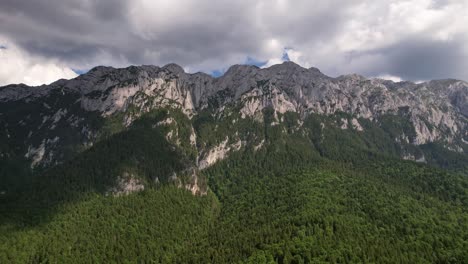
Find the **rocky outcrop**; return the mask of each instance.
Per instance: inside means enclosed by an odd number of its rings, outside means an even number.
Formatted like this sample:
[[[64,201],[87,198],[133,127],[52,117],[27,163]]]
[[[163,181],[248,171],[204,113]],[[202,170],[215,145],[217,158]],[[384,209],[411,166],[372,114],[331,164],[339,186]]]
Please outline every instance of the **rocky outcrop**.
[[[117,197],[131,194],[131,193],[143,191],[145,187],[142,181],[135,176],[135,175],[125,172],[124,172],[121,177],[119,177],[115,186],[109,189],[110,190],[106,193]]]
[[[243,106],[240,111],[242,118],[257,116],[261,113],[263,109],[267,107],[271,107],[278,113],[282,114],[289,111],[292,112],[296,112],[296,108],[295,101],[290,99],[287,94],[275,87],[263,87],[261,88],[256,88],[242,95],[240,99],[241,103]]]
[[[189,190],[193,195],[199,195],[204,196],[202,195],[207,195],[207,187],[205,186],[201,186],[199,182],[198,170],[196,168],[192,168],[191,171],[190,178],[190,182],[185,185],[185,189]]]
[[[351,121],[351,123],[354,129],[358,131],[362,131],[364,130],[360,123],[359,122],[356,118],[353,118]]]
[[[26,153],[24,157],[31,160],[31,169],[41,164],[46,165],[50,165],[55,163],[54,156],[54,152],[53,150],[59,142],[60,138],[56,137],[52,139],[45,139],[36,147],[29,145]]]
[[[41,162],[44,156],[45,152],[45,143],[44,141],[36,148],[32,146],[29,146],[28,149],[27,153],[25,155],[26,158],[31,159],[31,166],[32,168],[36,166],[37,164]]]
[[[223,159],[227,157],[228,153],[231,151],[238,151],[242,146],[242,141],[238,140],[237,142],[231,144],[227,144],[229,143],[229,137],[225,137],[227,138],[221,142],[217,145],[209,149],[203,153],[198,166],[200,170],[207,168],[212,165],[218,161]]]

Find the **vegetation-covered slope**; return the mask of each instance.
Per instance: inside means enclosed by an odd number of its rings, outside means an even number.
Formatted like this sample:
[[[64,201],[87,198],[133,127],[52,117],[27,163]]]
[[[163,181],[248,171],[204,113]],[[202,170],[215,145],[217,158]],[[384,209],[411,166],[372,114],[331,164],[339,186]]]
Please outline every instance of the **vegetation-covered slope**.
[[[391,263],[463,263],[468,261],[468,179],[461,172],[449,172],[422,164],[397,159],[391,155],[392,144],[370,139],[355,131],[330,128],[325,131],[317,131],[328,118],[312,117],[304,122],[305,130],[295,128],[295,116],[286,116],[281,124],[272,124],[271,113],[265,112],[263,122],[242,121],[233,125],[232,119],[219,123],[209,118],[193,120],[199,139],[196,145],[216,145],[225,135],[233,137],[240,130],[246,143],[239,150],[230,152],[229,157],[204,170],[196,172],[202,188],[208,187],[207,195],[195,195],[180,187],[191,180],[187,174],[195,163],[190,145],[177,144],[167,139],[168,127],[153,126],[168,117],[168,112],[156,111],[144,116],[127,129],[109,136],[71,161],[45,171],[20,191],[0,196],[0,263],[79,263],[102,262],[207,263],[319,263],[328,262],[345,263],[368,262]],[[114,196],[112,188],[125,172],[144,184],[145,190],[131,194]],[[189,126],[182,125],[189,120],[174,113],[170,114],[177,122],[179,136],[189,138]],[[376,135],[381,135],[377,127],[369,128]],[[176,173],[179,180],[171,180],[171,173]]]

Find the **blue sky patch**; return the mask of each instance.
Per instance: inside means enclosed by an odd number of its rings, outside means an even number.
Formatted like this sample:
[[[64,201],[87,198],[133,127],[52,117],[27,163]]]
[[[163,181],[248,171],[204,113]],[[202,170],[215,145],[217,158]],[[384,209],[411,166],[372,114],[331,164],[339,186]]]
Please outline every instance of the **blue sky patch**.
[[[290,61],[290,59],[287,52],[287,49],[285,49],[282,56],[282,60],[285,61]]]
[[[74,72],[79,75],[81,75],[87,73],[89,70],[88,69],[84,70],[86,69],[72,69],[73,71]]]
[[[249,56],[247,56],[245,62],[244,60],[243,64],[248,65],[253,65],[258,67],[262,67],[267,64],[267,61],[261,61]],[[226,71],[226,69],[219,69],[217,70],[211,71],[209,74],[214,77],[221,77]]]
[[[225,70],[215,70],[210,73],[210,75],[213,75],[211,76],[218,78],[216,77],[221,77],[225,72]]]

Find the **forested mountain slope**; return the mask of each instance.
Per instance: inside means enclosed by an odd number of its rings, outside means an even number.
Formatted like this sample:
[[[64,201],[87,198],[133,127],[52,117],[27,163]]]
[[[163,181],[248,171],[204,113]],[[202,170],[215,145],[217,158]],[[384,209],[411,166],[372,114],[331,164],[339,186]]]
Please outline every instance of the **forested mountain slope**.
[[[193,263],[321,263],[325,262],[346,263],[367,262],[390,263],[463,263],[468,261],[468,180],[467,83],[455,80],[433,81],[421,84],[398,83],[352,75],[330,78],[314,68],[308,70],[289,62],[264,69],[239,65],[233,66],[219,79],[200,73],[187,75],[178,65],[129,67],[125,69],[98,67],[73,80],[60,80],[48,86],[32,87],[13,85],[0,88],[0,177],[0,263],[118,262]]]

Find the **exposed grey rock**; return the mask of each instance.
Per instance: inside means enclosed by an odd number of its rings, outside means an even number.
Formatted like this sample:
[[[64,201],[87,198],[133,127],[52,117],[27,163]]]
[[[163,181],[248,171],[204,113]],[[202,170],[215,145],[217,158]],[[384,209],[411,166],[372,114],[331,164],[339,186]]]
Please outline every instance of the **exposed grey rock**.
[[[468,83],[457,80],[439,80],[417,84],[410,82],[395,82],[378,79],[370,79],[354,74],[332,78],[325,75],[315,68],[306,69],[292,62],[287,62],[264,69],[246,65],[234,65],[221,77],[215,78],[203,73],[188,74],[184,72],[183,68],[175,64],[168,64],[163,67],[151,66],[135,66],[119,69],[101,66],[94,68],[87,73],[71,80],[59,80],[49,85],[30,87],[21,84],[0,87],[0,103],[23,102],[34,102],[55,93],[61,95],[74,95],[82,110],[86,112],[95,112],[105,118],[118,113],[125,113],[124,125],[128,126],[142,114],[155,108],[164,107],[180,108],[190,118],[203,108],[216,107],[216,113],[222,113],[228,104],[239,104],[241,118],[254,118],[261,123],[263,109],[270,107],[275,110],[275,124],[279,123],[278,115],[287,112],[297,112],[301,118],[311,113],[331,115],[341,111],[354,116],[338,125],[344,129],[365,130],[358,119],[376,120],[387,114],[404,116],[409,119],[415,130],[415,138],[410,138],[406,135],[401,135],[394,140],[418,145],[436,141],[443,141],[456,151],[464,151],[459,145],[468,143]],[[40,104],[47,110],[41,113],[42,123],[41,128],[48,126],[54,130],[56,123],[65,121],[84,136],[86,146],[92,145],[96,135],[95,131],[70,109],[58,108],[44,102]],[[202,149],[200,168],[206,167],[225,156],[227,152],[238,147],[224,142],[210,150]],[[47,138],[39,138],[25,153],[35,166],[46,160],[40,144]],[[196,145],[196,133],[192,131],[190,143]],[[137,110],[131,113],[126,110],[130,107]]]
[[[225,137],[227,138],[218,145],[210,149],[203,154],[202,158],[199,162],[199,166],[198,164],[199,169],[204,169],[212,165],[218,161],[224,159],[227,155],[230,150],[231,150],[231,146],[228,145],[229,137]]]
[[[131,194],[131,193],[143,191],[145,188],[143,182],[134,175],[127,172],[124,172],[118,179],[116,185],[110,188],[107,193],[117,197],[119,196],[123,196]]]

